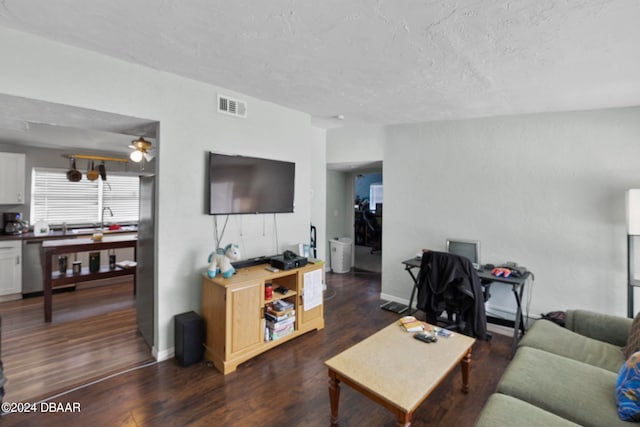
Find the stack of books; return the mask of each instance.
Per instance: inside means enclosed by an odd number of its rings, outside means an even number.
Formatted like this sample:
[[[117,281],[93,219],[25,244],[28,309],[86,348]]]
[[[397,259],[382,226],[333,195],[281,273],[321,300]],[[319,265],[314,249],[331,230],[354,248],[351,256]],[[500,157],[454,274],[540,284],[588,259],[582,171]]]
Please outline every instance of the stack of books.
[[[267,341],[279,339],[290,334],[294,331],[295,317],[294,305],[283,300],[277,300],[266,305],[265,318],[265,340]]]
[[[398,321],[403,329],[408,332],[416,332],[425,330],[425,325],[423,322],[419,321],[413,316],[404,316]]]

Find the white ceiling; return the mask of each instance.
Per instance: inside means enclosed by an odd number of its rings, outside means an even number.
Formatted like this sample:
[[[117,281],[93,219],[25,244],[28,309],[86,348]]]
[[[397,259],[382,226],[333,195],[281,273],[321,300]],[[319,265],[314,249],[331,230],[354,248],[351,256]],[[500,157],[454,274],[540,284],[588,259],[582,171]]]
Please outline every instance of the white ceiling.
[[[577,110],[640,105],[640,1],[636,0],[470,0],[402,1],[366,0],[270,0],[190,0],[117,0],[88,2],[84,0],[3,0],[0,4],[0,25],[206,82],[309,113],[317,124],[328,127],[336,124],[335,115],[345,115],[344,123],[388,124],[538,112]]]

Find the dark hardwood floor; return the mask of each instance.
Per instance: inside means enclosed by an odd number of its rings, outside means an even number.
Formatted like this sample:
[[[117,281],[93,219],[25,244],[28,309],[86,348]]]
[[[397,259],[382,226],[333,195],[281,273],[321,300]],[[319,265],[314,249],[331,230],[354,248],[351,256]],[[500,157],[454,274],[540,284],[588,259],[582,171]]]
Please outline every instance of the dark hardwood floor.
[[[137,331],[135,303],[132,291],[134,282],[129,281],[97,287],[86,285],[73,292],[66,292],[55,295],[53,299],[53,318],[51,323],[45,323],[43,313],[43,296],[1,303],[0,312],[3,321],[2,340],[2,358],[7,379],[5,400],[11,402],[26,402],[48,397],[58,392],[153,360],[151,351]]]
[[[66,427],[80,425],[109,426],[278,426],[327,426],[330,418],[327,371],[323,361],[363,339],[397,319],[399,315],[379,309],[380,275],[369,273],[328,274],[326,278],[328,289],[325,295],[325,329],[307,334],[273,349],[239,366],[236,372],[225,376],[203,363],[181,368],[173,359],[122,374],[54,398],[55,403],[79,403],[81,413],[12,414],[2,417],[3,426],[24,426],[41,425]],[[454,370],[414,413],[412,426],[472,426],[510,359],[511,339],[495,333],[491,342],[478,342],[474,345],[469,394],[461,393],[461,374],[459,369]],[[395,426],[395,419],[388,411],[346,386],[342,386],[340,401],[340,426]]]

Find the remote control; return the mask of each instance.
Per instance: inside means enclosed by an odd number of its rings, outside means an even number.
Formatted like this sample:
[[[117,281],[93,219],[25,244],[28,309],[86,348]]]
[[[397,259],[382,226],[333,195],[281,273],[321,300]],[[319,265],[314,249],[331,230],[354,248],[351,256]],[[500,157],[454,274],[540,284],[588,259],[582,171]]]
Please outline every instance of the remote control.
[[[437,341],[437,337],[431,335],[424,332],[419,332],[415,334],[412,336],[416,339],[417,339],[426,343],[430,343],[435,342]]]
[[[271,272],[277,272],[280,270],[276,268],[271,266],[267,266],[269,267],[265,267],[265,269]]]

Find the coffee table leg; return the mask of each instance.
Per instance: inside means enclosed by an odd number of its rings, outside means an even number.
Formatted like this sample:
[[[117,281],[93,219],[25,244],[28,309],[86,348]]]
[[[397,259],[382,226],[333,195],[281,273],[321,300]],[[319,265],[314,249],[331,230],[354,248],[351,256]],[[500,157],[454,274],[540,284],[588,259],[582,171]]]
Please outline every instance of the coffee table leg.
[[[396,426],[399,427],[410,427],[411,423],[411,418],[412,414],[410,413],[408,414],[398,414],[397,417],[397,422]]]
[[[339,380],[337,377],[335,372],[329,369],[329,392],[331,411],[331,425],[337,425],[338,421],[339,398],[340,392]]]
[[[462,390],[464,393],[468,393],[469,389],[469,376],[471,360],[471,347],[468,351],[464,357],[461,362],[462,376],[462,383],[463,381]]]

